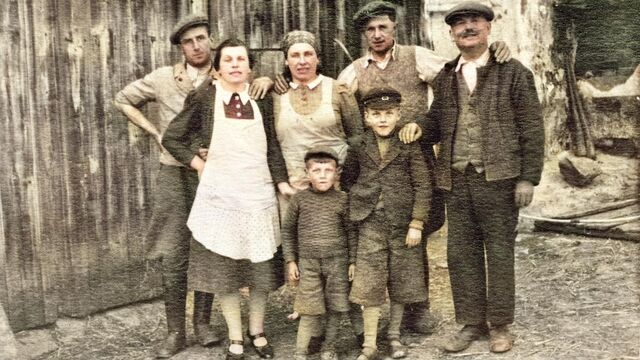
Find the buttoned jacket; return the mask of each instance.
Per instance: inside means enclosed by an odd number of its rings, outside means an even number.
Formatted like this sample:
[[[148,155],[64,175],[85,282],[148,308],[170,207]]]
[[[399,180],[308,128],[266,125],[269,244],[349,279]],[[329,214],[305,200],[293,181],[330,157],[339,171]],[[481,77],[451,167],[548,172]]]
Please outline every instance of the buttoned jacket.
[[[468,104],[474,108],[481,127],[481,151],[486,180],[490,181],[513,178],[529,181],[536,186],[540,180],[544,155],[544,132],[542,112],[538,98],[532,72],[514,59],[499,65],[492,56],[486,66],[477,68],[477,84]],[[422,141],[428,143],[441,143],[436,166],[436,182],[438,187],[447,190],[451,190],[451,162],[459,111],[458,104],[458,83],[455,70],[459,57],[445,65],[434,81],[434,99],[426,119],[421,124],[424,134]]]
[[[426,221],[432,192],[430,174],[418,143],[406,144],[402,143],[396,134],[391,135],[389,147],[385,156],[381,159],[376,138],[371,130],[367,130],[363,135],[350,141],[351,147],[345,163],[342,175],[342,182],[344,187],[349,190],[349,212],[351,221],[362,221],[375,211],[378,201],[382,199],[386,216],[395,226],[408,226],[412,219]]]

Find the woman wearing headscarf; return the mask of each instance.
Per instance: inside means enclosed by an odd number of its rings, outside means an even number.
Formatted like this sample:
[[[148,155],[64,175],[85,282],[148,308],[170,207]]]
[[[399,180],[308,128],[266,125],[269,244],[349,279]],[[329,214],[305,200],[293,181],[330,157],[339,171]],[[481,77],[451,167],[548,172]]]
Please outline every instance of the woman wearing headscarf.
[[[281,95],[274,95],[274,114],[276,134],[285,160],[291,186],[297,190],[306,189],[310,184],[305,173],[304,156],[308,150],[316,146],[329,146],[337,153],[342,164],[347,155],[347,139],[362,132],[362,119],[355,97],[349,93],[347,85],[320,74],[319,45],[311,32],[296,30],[285,35],[281,45],[285,58],[284,76],[291,79],[288,91]]]
[[[218,80],[201,86],[187,97],[184,110],[170,124],[162,143],[175,158],[198,171],[200,179],[193,206],[187,224],[193,234],[188,275],[189,288],[218,294],[227,326],[230,342],[226,359],[243,359],[244,355],[239,288],[249,287],[249,332],[254,348],[261,358],[273,358],[273,351],[264,335],[264,319],[267,295],[282,284],[282,262],[278,250],[280,244],[279,219],[276,195],[276,185],[280,192],[291,193],[286,169],[274,131],[271,104],[266,101],[255,101],[249,97],[247,80],[251,71],[252,60],[246,45],[239,40],[227,39],[217,47],[213,65],[218,74]],[[201,144],[209,144],[206,162],[193,149]]]
[[[330,147],[338,156],[339,165],[343,165],[347,154],[348,146],[347,139],[362,133],[362,117],[355,98],[350,92],[346,84],[320,74],[319,46],[314,35],[306,31],[296,30],[286,34],[281,44],[285,59],[284,76],[290,79],[288,90],[283,95],[274,94],[274,119],[277,136],[289,176],[289,183],[296,192],[309,187],[309,179],[305,170],[305,155],[310,149],[320,146]],[[299,326],[296,353],[307,354],[307,348],[316,348],[321,338],[322,328],[317,316],[303,316]],[[327,315],[326,340],[333,339],[338,325],[339,317]],[[363,333],[361,317],[357,309],[351,309],[351,315],[354,331],[359,337]],[[279,197],[281,214],[286,213],[289,193]],[[331,351],[331,341],[327,341],[323,347]],[[307,309],[293,309],[304,313]]]

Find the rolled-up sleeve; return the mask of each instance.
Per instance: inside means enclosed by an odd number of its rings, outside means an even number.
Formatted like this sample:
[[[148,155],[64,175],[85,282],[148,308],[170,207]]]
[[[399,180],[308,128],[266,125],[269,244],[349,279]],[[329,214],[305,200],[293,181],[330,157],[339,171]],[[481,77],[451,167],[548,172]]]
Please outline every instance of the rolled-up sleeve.
[[[133,82],[124,87],[121,91],[116,94],[114,101],[120,104],[130,105],[138,107],[149,101],[155,101],[157,95],[156,90],[156,72],[151,72],[144,77]]]
[[[425,82],[429,83],[431,85],[433,81],[444,65],[448,60],[445,58],[438,55],[432,50],[423,47],[415,46],[416,66],[416,70],[420,79]]]

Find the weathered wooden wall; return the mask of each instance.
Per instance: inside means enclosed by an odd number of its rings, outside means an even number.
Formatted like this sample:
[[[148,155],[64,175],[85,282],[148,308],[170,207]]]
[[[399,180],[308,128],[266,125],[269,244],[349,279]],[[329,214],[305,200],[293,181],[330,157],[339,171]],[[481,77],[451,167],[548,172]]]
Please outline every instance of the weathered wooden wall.
[[[0,4],[1,21],[0,48],[1,55],[0,106],[2,117],[0,170],[0,295],[14,330],[50,323],[60,315],[78,316],[137,300],[156,296],[159,292],[159,278],[151,265],[142,263],[143,234],[148,218],[156,156],[138,130],[128,125],[121,116],[114,114],[111,104],[114,95],[122,86],[158,66],[170,63],[178,58],[165,39],[178,16],[177,7],[158,0],[102,1],[7,0]]]

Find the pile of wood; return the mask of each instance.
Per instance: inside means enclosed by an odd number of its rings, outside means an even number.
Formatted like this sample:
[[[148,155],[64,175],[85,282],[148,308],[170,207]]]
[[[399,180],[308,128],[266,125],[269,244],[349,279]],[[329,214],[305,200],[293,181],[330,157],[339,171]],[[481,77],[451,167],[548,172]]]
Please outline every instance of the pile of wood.
[[[551,231],[563,233],[579,234],[592,236],[636,241],[640,241],[640,201],[637,199],[628,199],[608,204],[604,204],[597,207],[576,212],[558,215],[553,218],[531,217],[534,221],[534,228],[538,231]]]

